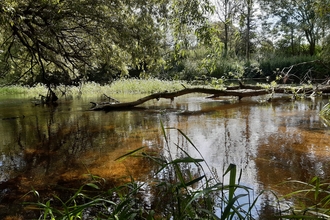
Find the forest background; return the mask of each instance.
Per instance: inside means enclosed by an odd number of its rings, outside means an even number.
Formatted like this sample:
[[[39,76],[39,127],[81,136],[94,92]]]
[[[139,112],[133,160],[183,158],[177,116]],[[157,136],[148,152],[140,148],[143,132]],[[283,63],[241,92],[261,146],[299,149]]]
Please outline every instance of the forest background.
[[[303,83],[328,82],[330,67],[330,37],[329,33],[330,17],[330,3],[326,0],[212,0],[123,0],[104,1],[100,0],[2,0],[0,6],[0,85],[19,84],[33,86],[41,82],[49,87],[61,84],[72,85],[90,81],[102,84],[107,84],[121,77],[160,78],[158,79],[197,81],[214,80],[222,82],[228,79],[257,78],[266,78],[284,83],[293,82]],[[281,71],[290,66],[290,78]]]

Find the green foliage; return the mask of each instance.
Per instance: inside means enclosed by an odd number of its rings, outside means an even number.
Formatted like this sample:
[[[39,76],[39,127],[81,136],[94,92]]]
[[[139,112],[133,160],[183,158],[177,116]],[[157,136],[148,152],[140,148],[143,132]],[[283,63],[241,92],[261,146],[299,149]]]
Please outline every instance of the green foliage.
[[[54,90],[60,99],[64,92],[66,94],[64,95],[81,96],[87,97],[90,94],[99,94],[100,96],[104,94],[114,94],[118,93],[125,94],[147,94],[159,92],[170,91],[175,91],[183,89],[182,83],[187,84],[183,81],[175,81],[161,80],[152,78],[146,79],[139,79],[129,78],[127,79],[120,79],[116,80],[109,85],[102,85],[97,83],[91,82],[85,83],[81,83],[79,87],[73,86],[60,85]],[[26,86],[20,86],[16,85],[0,87],[0,94],[9,95],[23,95],[27,97],[37,97],[41,94],[47,94],[47,86],[43,84],[38,84],[32,87]]]
[[[290,74],[294,75],[295,80],[303,79],[310,69],[312,71],[311,78],[316,79],[324,77],[329,70],[326,69],[325,66],[320,63],[314,62],[315,63],[310,62],[318,59],[317,57],[307,56],[289,56],[291,57],[283,56],[274,56],[267,59],[260,61],[259,69],[262,71],[262,76],[259,72],[253,75],[258,77],[263,76],[269,76],[273,79],[275,79],[276,75],[285,68],[288,68],[293,65],[304,63],[307,64],[299,65],[295,66],[290,72]]]
[[[183,89],[182,83],[184,82],[180,81],[171,81],[155,79],[152,78],[143,80],[144,79],[138,79],[131,78],[127,79],[121,79],[114,81],[111,85],[109,89],[114,93],[134,93],[141,94],[152,93],[168,91],[172,91],[179,90]]]
[[[108,64],[100,64],[100,65],[93,68],[89,68],[88,71],[87,69],[85,75],[86,81],[98,83],[102,85],[109,84],[121,76],[121,71],[115,67]]]
[[[281,216],[287,219],[330,219],[330,196],[329,185],[328,181],[322,182],[319,177],[314,177],[309,183],[293,180],[285,183],[294,185],[298,189],[284,196],[284,198],[293,198],[295,202],[296,206],[294,207],[290,207],[290,209],[285,211],[290,214]]]
[[[257,3],[253,1],[216,1],[219,21],[209,21],[210,14],[215,11],[209,0],[178,1],[180,0],[117,1],[85,0],[86,1],[2,0],[0,4],[0,70],[0,84],[11,84],[34,85],[38,83],[55,86],[83,81],[91,81],[101,84],[106,84],[126,75],[143,78],[157,77],[161,79],[200,80],[215,78],[222,79],[248,77],[271,76],[275,70],[297,63],[298,59],[294,55],[318,54],[322,52],[323,62],[327,64],[329,55],[329,46],[326,37],[326,29],[330,23],[326,14],[328,10],[327,1],[319,0],[314,2],[309,0],[289,1],[273,1],[265,0],[258,2],[269,16],[278,16],[280,25],[273,25],[263,22],[263,31],[262,36],[253,30],[256,26],[253,6]],[[330,72],[324,67],[313,66],[313,76],[322,77]],[[292,74],[301,77],[304,68],[310,68],[310,66],[302,67]],[[239,60],[243,57],[249,62]],[[259,60],[253,60],[254,56]],[[304,61],[308,60],[305,56]]]
[[[315,11],[321,16],[323,17],[327,17],[329,12],[330,12],[330,4],[329,0],[316,0],[314,4]]]
[[[324,106],[320,112],[320,114],[323,118],[329,122],[328,120],[330,120],[330,102],[328,103]]]
[[[62,199],[55,195],[49,200],[43,202],[39,200],[37,203],[26,203],[27,206],[34,206],[42,212],[39,219],[59,219],[63,220],[80,219],[105,219],[114,220],[121,219],[119,220],[133,219],[140,214],[136,198],[138,193],[141,188],[139,184],[132,182],[118,188],[111,189],[106,192],[98,191],[100,194],[90,198],[89,194],[95,193],[95,190],[99,190],[99,187],[97,183],[89,183],[81,187],[66,201],[62,201]],[[32,191],[35,195],[40,195],[36,190]],[[112,197],[114,193],[116,196]]]
[[[323,44],[324,42],[324,46],[320,57],[323,61],[324,62],[328,65],[329,64],[330,54],[330,35],[325,38]]]
[[[212,73],[211,72],[211,76],[218,78],[229,79],[240,79],[243,75],[245,70],[244,69],[244,62],[241,61],[228,58],[221,58],[223,59],[218,59],[216,63],[216,67]]]
[[[174,44],[176,49],[174,55],[175,57],[192,42],[186,41],[187,37],[195,32],[203,33],[208,31],[204,26],[207,13],[213,11],[207,0],[179,1],[164,0],[136,1],[112,1],[90,0],[82,1],[76,0],[72,1],[16,0],[5,0],[0,2],[0,43],[1,47],[0,60],[0,66],[2,70],[0,77],[7,77],[7,83],[33,81],[35,77],[41,75],[48,84],[54,83],[45,75],[49,72],[64,72],[69,74],[72,79],[85,76],[87,70],[94,70],[100,74],[107,72],[113,72],[125,75],[131,70],[149,71],[154,72],[165,66],[162,54],[167,53]],[[104,81],[94,75],[88,71],[89,77]],[[171,38],[171,42],[166,41]],[[202,37],[207,35],[198,35]]]
[[[273,20],[277,20],[277,25],[274,25],[275,32],[278,33],[280,32],[283,37],[287,39],[287,43],[292,47],[291,55],[295,55],[297,54],[294,48],[298,43],[298,47],[304,39],[308,44],[308,54],[312,56],[316,55],[316,48],[317,42],[322,36],[323,30],[325,26],[324,19],[317,13],[315,13],[315,2],[310,0],[301,0],[295,1],[282,0],[276,1],[266,0],[262,0],[261,3],[263,10],[267,11],[270,16]],[[278,19],[274,19],[275,16]]]
[[[40,94],[46,94],[47,92],[47,88],[45,85],[39,84],[33,87],[25,86],[23,86],[14,85],[10,86],[0,87],[0,94],[5,95],[24,95],[28,97],[35,97],[39,95]]]
[[[214,78],[217,79],[236,79],[242,77],[244,73],[244,63],[234,59],[230,58],[224,58],[221,53],[213,53],[211,48],[202,46],[188,51],[185,57],[181,62],[177,69],[175,69],[171,75],[172,78],[177,79],[191,81],[202,81],[200,82],[206,84]]]

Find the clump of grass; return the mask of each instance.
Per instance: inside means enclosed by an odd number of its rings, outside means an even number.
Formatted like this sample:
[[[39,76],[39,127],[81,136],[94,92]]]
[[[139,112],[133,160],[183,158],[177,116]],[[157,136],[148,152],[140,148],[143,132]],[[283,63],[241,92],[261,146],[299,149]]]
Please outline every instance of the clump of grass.
[[[149,94],[168,91],[168,92],[180,90],[184,88],[181,84],[187,84],[187,83],[180,81],[159,80],[154,78],[144,79],[128,78],[130,79],[120,79],[115,81],[108,85],[101,85],[97,83],[91,82],[84,83],[79,87],[74,87],[66,88],[72,95],[76,95],[80,94],[85,97],[92,95],[95,96],[95,94],[101,95],[104,94]],[[62,87],[61,91],[65,90]]]
[[[184,82],[180,81],[175,81],[161,80],[153,78],[145,79],[137,79],[132,78],[128,79],[122,79],[115,81],[111,84],[109,89],[113,92],[118,93],[136,93],[143,94],[161,92],[168,91],[172,91],[179,90],[183,89],[182,83]]]
[[[91,94],[111,94],[115,93],[126,94],[149,94],[159,92],[170,91],[174,91],[183,89],[182,83],[185,83],[181,81],[173,81],[154,79],[156,78],[142,79],[131,78],[127,79],[120,79],[115,81],[108,85],[101,86],[101,85],[96,83],[90,82],[82,84],[80,88],[72,88],[71,89],[73,93],[77,93],[79,89],[83,96]]]
[[[5,95],[24,95],[28,97],[31,97],[36,96],[40,94],[44,94],[47,93],[47,88],[45,85],[39,84],[37,85],[32,87],[26,86],[15,85],[0,87],[0,94]]]
[[[328,119],[330,119],[330,102],[328,103],[324,106],[320,112],[320,114],[324,117]]]
[[[329,192],[330,183],[327,181],[322,182],[319,177],[313,177],[310,182],[306,182],[294,180],[285,182],[285,183],[294,184],[298,189],[284,196],[283,198],[292,198],[295,202],[296,205],[294,207],[290,207],[286,211],[287,215],[280,216],[286,219],[330,219],[330,190]]]
[[[330,127],[330,102],[329,102],[321,109],[320,114],[321,118],[322,117],[326,124],[328,124]]]

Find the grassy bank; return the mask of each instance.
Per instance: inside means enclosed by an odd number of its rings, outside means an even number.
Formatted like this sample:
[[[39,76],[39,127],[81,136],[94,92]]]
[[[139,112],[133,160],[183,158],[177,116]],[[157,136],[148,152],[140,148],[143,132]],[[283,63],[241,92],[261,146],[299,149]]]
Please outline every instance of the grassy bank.
[[[171,81],[155,79],[149,79],[145,80],[137,79],[120,79],[108,85],[101,86],[100,84],[95,83],[91,82],[83,83],[79,86],[68,86],[60,85],[54,89],[57,94],[60,95],[64,93],[75,96],[76,95],[80,95],[87,96],[90,94],[101,94],[99,95],[106,94],[120,93],[125,94],[147,94],[159,92],[169,91],[173,91],[183,89],[183,86],[180,84],[187,84],[182,81]],[[27,97],[36,97],[40,94],[45,95],[47,92],[47,86],[40,84],[32,87],[26,86],[22,86],[14,85],[10,86],[0,87],[0,95],[23,95]]]

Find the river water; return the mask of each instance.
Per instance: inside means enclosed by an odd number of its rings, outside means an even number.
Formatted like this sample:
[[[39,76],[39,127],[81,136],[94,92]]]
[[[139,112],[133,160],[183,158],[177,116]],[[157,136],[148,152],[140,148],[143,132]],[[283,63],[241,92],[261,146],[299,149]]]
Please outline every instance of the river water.
[[[264,189],[271,189],[282,195],[290,191],[290,187],[277,187],[279,183],[288,180],[308,181],[315,175],[327,179],[330,174],[330,127],[319,115],[319,111],[329,100],[327,96],[317,98],[292,101],[287,98],[280,98],[271,102],[261,102],[263,97],[245,98],[238,100],[225,98],[207,99],[202,94],[193,94],[177,98],[173,101],[168,100],[150,101],[133,110],[108,112],[96,111],[88,111],[91,101],[99,101],[99,97],[77,98],[69,99],[61,98],[56,106],[51,107],[32,104],[30,100],[21,96],[1,96],[0,102],[0,218],[22,212],[22,195],[33,189],[43,191],[75,181],[86,179],[89,173],[110,180],[124,180],[130,175],[141,181],[148,176],[149,164],[139,164],[130,160],[125,163],[114,160],[128,152],[143,146],[153,151],[170,155],[174,158],[181,156],[183,149],[193,157],[203,157],[209,166],[215,169],[220,177],[229,164],[234,164],[243,171],[241,182],[258,192]],[[123,101],[132,101],[142,96],[133,95],[117,96],[116,99]],[[168,143],[167,150],[163,149],[166,144],[161,124],[166,128],[176,129],[165,129]],[[177,129],[183,132],[195,146],[190,143]]]

